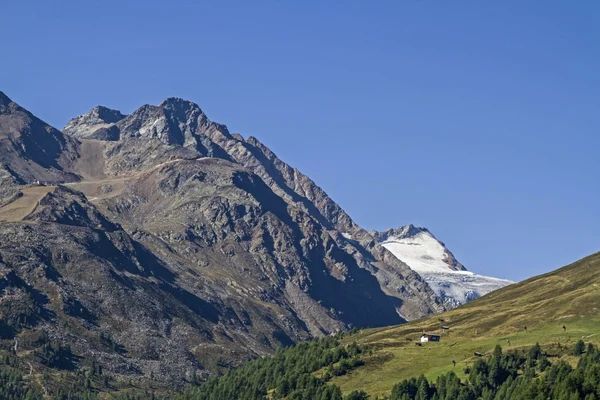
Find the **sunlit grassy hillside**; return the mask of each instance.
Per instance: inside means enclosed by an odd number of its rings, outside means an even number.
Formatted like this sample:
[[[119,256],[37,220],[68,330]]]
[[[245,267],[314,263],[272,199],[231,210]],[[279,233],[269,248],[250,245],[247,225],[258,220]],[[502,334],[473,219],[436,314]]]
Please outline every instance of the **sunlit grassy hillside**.
[[[365,364],[346,375],[333,378],[331,382],[340,386],[345,393],[358,389],[365,390],[372,396],[388,393],[394,385],[402,379],[423,374],[430,379],[453,369],[461,377],[464,367],[475,360],[475,353],[489,354],[497,343],[506,349],[528,347],[538,342],[552,355],[568,358],[568,351],[578,339],[584,338],[586,342],[600,343],[600,252],[560,269],[507,287],[444,314],[437,315],[403,325],[362,331],[345,339],[349,342],[354,341],[372,348],[372,354],[363,356]],[[449,327],[449,331],[443,335],[440,343],[424,343],[422,347],[415,345],[423,332],[442,333],[442,326]]]

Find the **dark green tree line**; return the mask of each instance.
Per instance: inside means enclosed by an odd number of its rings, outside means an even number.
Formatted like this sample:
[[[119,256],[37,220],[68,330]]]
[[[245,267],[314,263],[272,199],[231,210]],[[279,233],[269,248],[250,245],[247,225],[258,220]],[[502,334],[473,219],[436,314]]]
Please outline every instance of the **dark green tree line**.
[[[452,372],[441,376],[432,384],[423,376],[402,381],[393,388],[390,400],[505,400],[509,399],[530,400],[600,400],[600,353],[597,347],[590,344],[586,348],[584,343],[580,340],[573,350],[573,354],[581,355],[576,369],[562,360],[552,365],[538,344],[534,345],[526,354],[515,351],[505,354],[498,345],[489,359],[479,359],[465,371],[468,375],[467,381],[463,382]]]

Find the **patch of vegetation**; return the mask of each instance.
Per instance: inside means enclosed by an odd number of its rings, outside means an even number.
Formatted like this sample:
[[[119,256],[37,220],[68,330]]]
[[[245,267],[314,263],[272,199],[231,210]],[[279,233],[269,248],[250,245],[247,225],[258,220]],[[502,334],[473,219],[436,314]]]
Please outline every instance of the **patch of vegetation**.
[[[11,294],[7,295],[0,304],[0,338],[8,339],[14,337],[15,334],[25,327],[30,327],[36,324],[42,313],[41,309],[31,294],[23,290],[13,288]]]
[[[584,344],[583,340],[579,340],[575,345],[573,348],[573,355],[578,356],[584,353],[585,349],[585,342]]]
[[[64,346],[59,342],[55,340],[51,340],[46,336],[46,340],[41,349],[35,351],[34,355],[34,359],[38,362],[48,367],[65,370],[70,370],[74,368],[74,356],[69,345]]]
[[[600,252],[563,268],[496,291],[443,314],[443,323],[439,314],[399,326],[362,330],[350,339],[342,339],[342,343],[355,340],[359,345],[373,350],[373,357],[363,357],[364,365],[356,368],[350,374],[332,378],[331,382],[340,386],[344,395],[356,390],[366,390],[372,397],[389,395],[394,385],[401,380],[423,375],[430,381],[434,381],[441,375],[454,371],[458,378],[465,379],[464,368],[476,362],[475,352],[488,356],[498,343],[508,351],[530,348],[538,342],[549,354],[548,359],[562,358],[569,363],[575,345],[580,339],[600,345],[600,312],[598,306],[600,299]],[[440,343],[425,343],[421,346],[413,345],[423,332],[441,333],[441,325],[449,326]]]
[[[491,358],[477,360],[472,367],[468,368],[468,378],[464,383],[452,372],[439,376],[434,384],[429,382],[422,374],[418,379],[412,378],[401,382],[393,388],[390,400],[497,400],[512,399],[535,400],[539,399],[568,400],[580,399],[595,400],[600,392],[600,353],[597,347],[590,344],[585,353],[579,360],[576,368],[561,360],[552,365],[548,362],[539,345],[532,347],[526,356],[516,350],[503,355],[501,347],[497,346]]]
[[[364,350],[354,343],[342,347],[339,342],[339,337],[330,337],[309,342],[304,342],[287,349],[280,348],[272,357],[254,360],[222,377],[210,380],[180,398],[184,400],[208,399],[213,400],[246,399],[265,399],[268,395],[271,399],[308,400],[318,399],[327,400],[343,400],[341,390],[337,386],[326,384],[328,378],[335,374],[342,375],[361,363],[359,356]],[[354,393],[352,399],[359,399],[359,393]],[[317,371],[321,371],[320,377]]]
[[[23,379],[23,376],[19,370],[3,364],[0,368],[0,399],[7,400],[42,400],[42,393],[38,390],[32,387],[28,387]]]
[[[403,380],[394,386],[391,393],[375,398],[391,400],[502,400],[510,399],[535,400],[595,400],[600,392],[600,350],[591,343],[584,347],[576,367],[561,358],[551,363],[548,355],[538,343],[527,349],[514,349],[505,353],[498,344],[489,357],[480,357],[471,365],[464,368],[462,380],[454,371],[442,374],[434,381],[429,381],[424,375]],[[329,338],[317,341],[302,343],[295,347],[278,351],[275,356],[251,362],[223,377],[212,380],[179,398],[187,400],[255,399],[320,400],[365,400],[371,397],[364,390],[353,390],[344,397],[339,387],[327,382],[327,371],[335,366],[366,353],[358,345],[344,346],[339,344],[337,340]],[[326,371],[320,377],[318,371]],[[581,347],[578,341],[576,348]]]

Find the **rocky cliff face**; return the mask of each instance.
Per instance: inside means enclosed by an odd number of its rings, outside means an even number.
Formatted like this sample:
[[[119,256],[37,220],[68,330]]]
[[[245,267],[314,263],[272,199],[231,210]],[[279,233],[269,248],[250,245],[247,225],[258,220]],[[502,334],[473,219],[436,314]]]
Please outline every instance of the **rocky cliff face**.
[[[377,237],[356,225],[313,181],[282,161],[258,140],[230,134],[225,126],[210,121],[197,105],[180,99],[167,99],[158,106],[143,106],[128,116],[101,106],[69,122],[62,132],[48,126],[2,95],[0,99],[0,181],[0,267],[10,279],[0,300],[0,317],[12,322],[2,330],[8,339],[42,329],[59,341],[72,343],[73,351],[84,359],[96,359],[109,373],[145,379],[185,380],[196,374],[207,374],[298,341],[352,327],[383,326],[443,310],[442,301],[422,278],[379,243]],[[6,293],[17,293],[32,304],[28,311],[13,317],[15,296]]]

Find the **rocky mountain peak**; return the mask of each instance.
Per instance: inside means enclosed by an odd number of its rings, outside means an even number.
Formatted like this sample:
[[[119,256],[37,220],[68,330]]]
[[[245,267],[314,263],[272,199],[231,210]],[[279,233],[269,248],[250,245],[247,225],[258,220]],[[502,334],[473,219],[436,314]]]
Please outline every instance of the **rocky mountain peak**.
[[[2,93],[0,97],[0,139],[5,139],[0,146],[0,165],[19,181],[24,182],[30,182],[35,180],[46,181],[71,181],[76,177],[66,171],[77,156],[77,143],[15,103]]]
[[[91,118],[95,118],[104,122],[105,123],[115,123],[123,119],[126,115],[123,114],[118,110],[111,109],[103,106],[96,106],[86,115]]]
[[[382,242],[387,240],[393,237],[397,239],[408,238],[413,237],[421,233],[424,233],[433,236],[427,228],[423,227],[418,227],[412,224],[408,224],[397,228],[393,228],[382,232],[372,231],[370,232],[378,241]]]
[[[108,124],[113,124],[118,122],[127,116],[123,114],[118,110],[113,109],[100,105],[95,107],[88,112],[80,115],[72,119],[63,130],[68,129],[67,127],[77,124],[80,125],[85,124],[89,125]]]
[[[400,228],[400,232],[398,232],[398,235],[407,237],[414,236],[420,233],[430,233],[428,229],[423,227],[417,227],[412,224],[410,224]]]
[[[36,118],[26,110],[21,107],[10,98],[2,92],[0,92],[0,115],[4,115],[17,114],[21,115],[23,117],[28,116],[26,117],[32,119]]]
[[[160,103],[158,107],[175,111],[179,110],[188,111],[197,111],[203,114],[203,113],[199,106],[195,103],[181,98],[173,97],[169,97],[164,100]]]
[[[119,136],[118,130],[116,129],[115,124],[125,118],[126,116],[119,111],[102,106],[96,106],[91,110],[74,118],[69,121],[62,131],[67,134],[82,139],[113,140],[118,140]]]
[[[2,106],[6,106],[12,102],[10,98],[7,96],[1,91],[0,92],[0,105]]]
[[[168,98],[157,106],[145,105],[136,110],[129,116],[118,123],[121,138],[136,138],[157,139],[166,144],[188,147],[197,147],[199,141],[198,136],[210,128],[213,124],[205,115],[197,104],[178,98]]]

